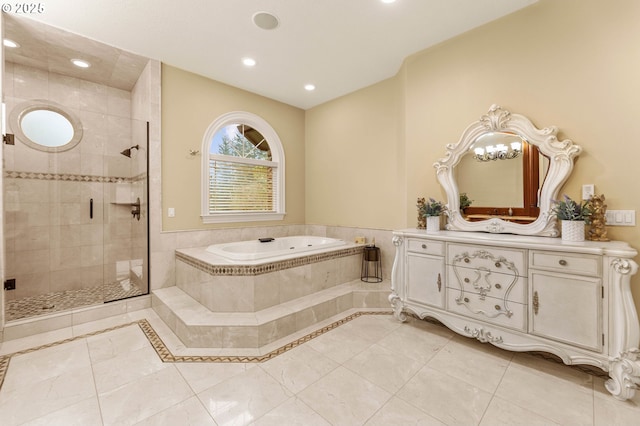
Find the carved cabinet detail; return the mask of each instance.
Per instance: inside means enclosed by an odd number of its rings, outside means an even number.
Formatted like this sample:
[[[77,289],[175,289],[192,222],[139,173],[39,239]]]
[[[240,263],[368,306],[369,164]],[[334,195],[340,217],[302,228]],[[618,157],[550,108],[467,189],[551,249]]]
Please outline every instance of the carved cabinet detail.
[[[449,276],[447,284],[448,292],[448,306],[450,310],[465,315],[470,315],[489,322],[522,330],[526,330],[526,281],[524,261],[524,255],[522,251],[509,251],[480,248],[469,245],[449,244],[447,257]]]
[[[445,231],[430,233],[415,229],[394,231],[395,258],[392,274],[392,291],[389,298],[397,318],[404,321],[408,312],[421,318],[430,317],[438,320],[455,332],[511,351],[544,351],[557,355],[567,364],[588,364],[608,371],[611,378],[605,386],[618,400],[631,398],[640,382],[640,325],[630,289],[631,276],[637,272],[638,266],[633,260],[637,252],[624,242],[594,242],[568,243],[556,238]]]

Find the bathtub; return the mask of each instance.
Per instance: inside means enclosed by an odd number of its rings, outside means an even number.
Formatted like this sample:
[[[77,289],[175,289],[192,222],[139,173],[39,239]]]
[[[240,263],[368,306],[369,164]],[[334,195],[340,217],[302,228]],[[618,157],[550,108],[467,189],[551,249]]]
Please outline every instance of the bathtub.
[[[269,242],[249,241],[224,243],[210,246],[176,249],[176,286],[210,311],[216,313],[256,312],[358,279],[360,274],[363,245],[337,239],[307,236],[278,237]]]
[[[291,236],[280,238],[244,241],[212,245],[207,247],[205,251],[231,261],[253,261],[262,259],[273,258],[294,257],[300,254],[309,254],[343,246],[347,244],[344,240],[323,237],[307,236]]]
[[[377,294],[369,296],[371,285],[362,285],[360,279],[362,256],[364,245],[344,240],[305,236],[293,236],[262,243],[257,240],[175,249],[175,284],[179,292],[166,288],[155,290],[166,295],[167,304],[154,294],[153,305],[187,347],[258,348],[355,307],[367,307],[374,298],[377,307],[387,307],[388,291],[381,300]],[[170,303],[175,303],[188,320],[176,321],[177,314],[171,313]]]

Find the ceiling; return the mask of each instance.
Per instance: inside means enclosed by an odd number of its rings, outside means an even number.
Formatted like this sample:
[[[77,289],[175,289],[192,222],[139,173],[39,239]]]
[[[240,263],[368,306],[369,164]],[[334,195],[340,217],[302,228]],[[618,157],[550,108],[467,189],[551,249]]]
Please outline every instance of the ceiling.
[[[32,20],[13,15],[6,14],[4,18],[4,37],[20,44],[18,48],[4,48],[4,54],[7,61],[49,71],[55,73],[90,81],[125,90],[131,91],[149,60],[148,58],[102,43]],[[90,63],[91,67],[84,69],[71,65],[71,59],[82,59]]]
[[[532,4],[538,0],[401,0],[388,4],[378,0],[192,0],[185,2],[170,0],[58,0],[44,3],[45,12],[28,16],[33,19],[107,44],[121,50],[152,58],[185,70],[301,108],[306,109],[394,76],[407,56]],[[278,28],[265,31],[254,24],[251,16],[260,11],[268,12],[279,18]],[[247,68],[240,62],[243,57],[253,57],[257,63],[254,67]],[[308,83],[315,84],[316,90],[309,92],[303,88]]]

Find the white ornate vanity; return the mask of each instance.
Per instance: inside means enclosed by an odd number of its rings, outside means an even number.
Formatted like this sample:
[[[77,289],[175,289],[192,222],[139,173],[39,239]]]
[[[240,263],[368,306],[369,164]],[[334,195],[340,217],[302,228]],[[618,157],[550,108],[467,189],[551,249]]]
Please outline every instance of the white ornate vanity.
[[[393,240],[396,250],[392,274],[392,292],[389,299],[399,320],[406,321],[406,312],[411,312],[421,318],[435,318],[453,331],[511,351],[542,351],[557,355],[567,364],[589,364],[608,372],[611,378],[606,383],[607,389],[618,399],[631,399],[640,380],[640,325],[630,289],[630,279],[639,269],[634,259],[638,252],[625,242],[566,242],[558,238],[554,216],[550,214],[550,204],[573,168],[573,158],[582,150],[569,140],[557,141],[555,128],[538,129],[526,118],[492,106],[487,114],[467,128],[457,144],[447,145],[447,155],[434,165],[448,198],[448,230],[432,233],[417,229],[395,230]],[[516,223],[503,216],[468,222],[459,210],[459,195],[454,170],[461,157],[470,152],[480,136],[496,132],[520,135],[526,143],[536,146],[549,161],[545,179],[539,190],[539,215],[528,223]]]

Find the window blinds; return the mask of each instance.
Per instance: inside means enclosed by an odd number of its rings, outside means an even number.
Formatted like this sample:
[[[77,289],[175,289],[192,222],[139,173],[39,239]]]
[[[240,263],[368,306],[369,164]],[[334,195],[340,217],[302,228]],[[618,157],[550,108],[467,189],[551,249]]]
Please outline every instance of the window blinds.
[[[277,163],[269,161],[235,158],[211,154],[209,162],[209,213],[241,211],[274,211],[274,205],[277,195],[276,190],[277,186],[275,169],[277,168]]]

